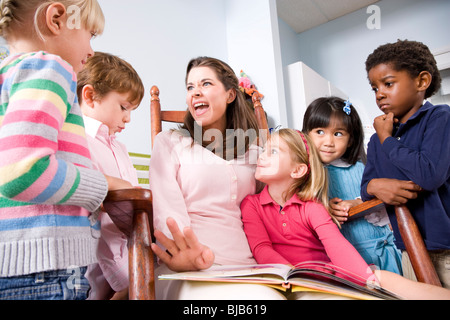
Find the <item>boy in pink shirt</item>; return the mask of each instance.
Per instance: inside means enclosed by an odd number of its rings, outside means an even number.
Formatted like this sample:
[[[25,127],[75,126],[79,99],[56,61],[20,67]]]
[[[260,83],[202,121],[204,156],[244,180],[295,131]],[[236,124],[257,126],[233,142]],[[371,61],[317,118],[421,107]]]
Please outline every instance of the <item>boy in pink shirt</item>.
[[[89,59],[83,71],[79,74],[77,87],[77,91],[84,119],[88,144],[94,166],[98,170],[105,174],[129,181],[134,187],[138,185],[137,175],[125,146],[116,139],[116,133],[120,133],[130,121],[130,113],[138,107],[144,95],[144,87],[140,78],[132,66],[125,61],[113,55],[98,52]],[[101,235],[97,251],[98,264],[89,266],[87,274],[91,287],[89,299],[95,300],[127,298],[128,288],[128,259],[127,240],[124,234],[120,232],[106,212],[102,212],[99,219],[101,224]]]

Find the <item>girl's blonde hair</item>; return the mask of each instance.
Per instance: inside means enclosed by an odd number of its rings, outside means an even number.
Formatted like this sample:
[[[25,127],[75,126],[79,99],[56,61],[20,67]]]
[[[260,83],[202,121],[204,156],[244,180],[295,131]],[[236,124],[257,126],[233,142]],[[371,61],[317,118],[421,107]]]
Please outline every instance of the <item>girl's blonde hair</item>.
[[[9,34],[23,28],[27,22],[32,21],[37,35],[44,40],[39,24],[39,18],[45,11],[48,6],[54,3],[60,3],[65,6],[66,10],[73,8],[80,9],[74,11],[74,15],[79,12],[80,25],[88,30],[93,31],[97,34],[103,33],[105,19],[99,3],[95,0],[61,0],[57,1],[53,0],[0,0],[0,35],[7,39]],[[72,12],[68,11],[68,15]],[[25,32],[29,32],[27,29]]]
[[[292,129],[280,129],[272,134],[271,139],[277,136],[285,142],[289,148],[292,160],[296,163],[302,163],[308,165],[308,172],[294,183],[289,189],[287,194],[292,194],[296,193],[300,200],[305,201],[312,201],[321,202],[329,213],[328,184],[328,180],[326,171],[321,161],[318,153],[312,141],[308,135]],[[339,226],[341,226],[334,216],[330,214],[333,221]]]

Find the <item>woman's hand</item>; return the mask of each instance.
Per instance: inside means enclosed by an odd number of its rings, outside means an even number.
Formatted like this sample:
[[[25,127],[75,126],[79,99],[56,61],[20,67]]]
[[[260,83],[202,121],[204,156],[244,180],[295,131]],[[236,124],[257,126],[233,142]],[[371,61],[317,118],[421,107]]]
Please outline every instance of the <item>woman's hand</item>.
[[[179,272],[188,271],[200,270],[209,268],[213,264],[215,257],[211,249],[200,243],[191,228],[186,227],[182,233],[175,220],[171,218],[167,218],[167,225],[173,237],[173,240],[165,236],[161,231],[157,230],[154,231],[155,238],[167,249],[166,251],[162,250],[159,246],[154,243],[152,243],[151,247],[155,254],[173,271]]]

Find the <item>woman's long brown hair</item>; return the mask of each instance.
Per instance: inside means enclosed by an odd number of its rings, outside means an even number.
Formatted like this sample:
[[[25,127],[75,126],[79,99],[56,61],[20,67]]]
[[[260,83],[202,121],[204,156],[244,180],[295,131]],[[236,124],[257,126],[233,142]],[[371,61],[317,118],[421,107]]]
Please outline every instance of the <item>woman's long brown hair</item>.
[[[224,86],[226,91],[233,89],[236,93],[236,98],[227,106],[226,115],[226,132],[223,133],[224,138],[222,156],[228,160],[230,156],[235,158],[247,152],[250,144],[254,142],[258,136],[259,132],[256,117],[253,111],[248,105],[242,92],[239,88],[239,82],[237,76],[228,64],[218,59],[207,57],[199,57],[193,59],[188,63],[185,82],[187,82],[188,76],[192,69],[198,67],[207,67],[214,71],[220,81]],[[206,147],[209,142],[205,141],[202,133],[202,141],[195,141],[194,129],[197,123],[189,111],[187,113],[181,128],[187,130],[194,141]],[[244,141],[243,149],[239,147],[242,141]]]

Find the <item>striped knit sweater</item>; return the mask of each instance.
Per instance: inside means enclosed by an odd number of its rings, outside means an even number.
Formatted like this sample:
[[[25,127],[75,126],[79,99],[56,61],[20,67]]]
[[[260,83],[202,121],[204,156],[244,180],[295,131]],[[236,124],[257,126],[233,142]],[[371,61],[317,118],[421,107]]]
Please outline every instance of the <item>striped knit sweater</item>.
[[[0,277],[21,275],[50,270],[63,270],[70,266],[84,266],[95,262],[96,236],[96,221],[91,213],[98,209],[107,192],[107,181],[100,172],[93,170],[84,130],[84,126],[76,94],[76,75],[70,65],[57,56],[42,52],[34,52],[8,58],[0,66],[0,257]]]

